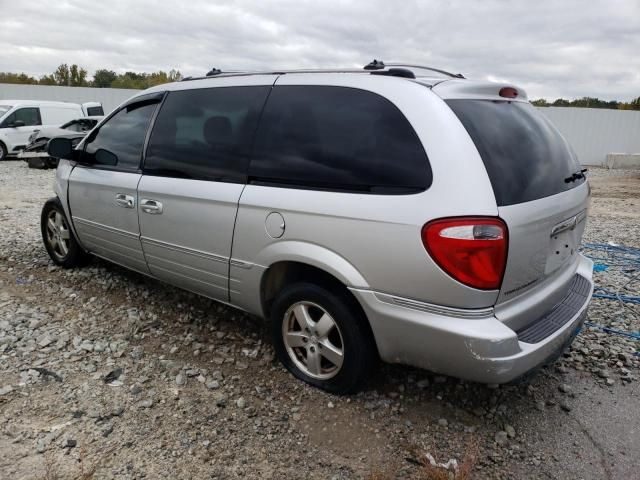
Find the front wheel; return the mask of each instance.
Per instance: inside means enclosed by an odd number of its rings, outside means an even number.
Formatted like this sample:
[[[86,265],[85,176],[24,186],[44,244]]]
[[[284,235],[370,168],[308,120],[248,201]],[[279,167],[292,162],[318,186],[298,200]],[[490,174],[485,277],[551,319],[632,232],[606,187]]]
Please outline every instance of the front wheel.
[[[76,240],[70,227],[62,206],[58,198],[47,200],[42,210],[41,219],[41,231],[44,244],[47,251],[54,263],[65,268],[72,268],[84,265],[88,262],[89,256],[80,246]]]
[[[367,379],[372,368],[377,362],[374,343],[364,316],[348,293],[309,283],[297,283],[287,287],[276,297],[271,310],[271,318],[276,352],[281,362],[293,375],[310,384],[333,393],[342,394],[358,391]]]

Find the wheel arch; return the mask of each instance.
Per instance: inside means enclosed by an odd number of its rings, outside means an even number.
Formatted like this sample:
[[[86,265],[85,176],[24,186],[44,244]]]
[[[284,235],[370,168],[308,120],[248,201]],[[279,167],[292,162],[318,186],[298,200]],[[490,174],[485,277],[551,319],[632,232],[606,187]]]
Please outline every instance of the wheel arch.
[[[366,330],[365,335],[369,336],[375,346],[377,354],[377,344],[368,318],[364,309],[358,300],[349,289],[347,284],[339,277],[328,271],[310,263],[298,260],[280,260],[270,265],[263,273],[260,284],[260,298],[262,311],[265,318],[269,318],[271,314],[271,307],[279,292],[288,286],[295,283],[306,282],[315,284],[342,295],[350,302],[352,306],[360,314]]]
[[[4,147],[4,150],[6,153],[7,158],[9,155],[9,150],[7,145],[1,138],[0,141],[0,146]],[[4,159],[6,159],[5,157]]]

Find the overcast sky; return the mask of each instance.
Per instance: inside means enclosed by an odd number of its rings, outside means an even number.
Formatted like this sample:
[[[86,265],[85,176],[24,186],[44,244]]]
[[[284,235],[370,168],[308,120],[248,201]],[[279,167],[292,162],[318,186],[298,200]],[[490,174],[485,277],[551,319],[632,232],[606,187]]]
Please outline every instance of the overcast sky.
[[[100,67],[120,72],[128,70],[149,72],[176,68],[186,75],[202,75],[212,66],[223,69],[244,69],[361,66],[374,58],[431,65],[462,73],[471,78],[511,81],[525,88],[531,98],[571,98],[589,96],[627,101],[640,95],[640,0],[501,0],[399,1],[287,0],[278,2],[263,0],[214,1],[198,0],[130,1],[122,0],[0,0],[0,71],[24,72],[36,76],[52,72],[60,63],[77,63],[92,73]]]

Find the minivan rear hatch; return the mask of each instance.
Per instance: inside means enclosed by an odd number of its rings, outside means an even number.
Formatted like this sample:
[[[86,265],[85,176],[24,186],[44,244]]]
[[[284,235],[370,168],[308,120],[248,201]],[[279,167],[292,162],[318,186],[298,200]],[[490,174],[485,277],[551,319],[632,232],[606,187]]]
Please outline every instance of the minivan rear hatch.
[[[508,226],[509,246],[506,268],[496,307],[496,316],[500,317],[498,305],[508,303],[529,293],[538,299],[525,311],[519,311],[517,317],[506,322],[513,328],[520,328],[561,301],[568,290],[578,263],[578,249],[585,226],[589,192],[585,177],[574,153],[566,141],[553,125],[528,101],[503,99],[499,95],[497,85],[494,99],[485,95],[479,98],[450,98],[444,99],[464,126],[475,144],[485,166],[494,191],[499,215]],[[546,289],[545,295],[540,295],[540,289]]]

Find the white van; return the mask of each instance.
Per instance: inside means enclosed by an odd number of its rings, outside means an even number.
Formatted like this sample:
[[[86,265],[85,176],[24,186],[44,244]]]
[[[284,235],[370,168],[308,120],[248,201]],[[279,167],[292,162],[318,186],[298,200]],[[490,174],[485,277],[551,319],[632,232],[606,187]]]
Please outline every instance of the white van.
[[[92,115],[104,115],[101,103],[91,102],[80,105],[75,103],[33,100],[0,100],[0,160],[4,160],[9,156],[14,155],[25,148],[29,137],[35,130],[48,126],[59,126],[70,120]]]

